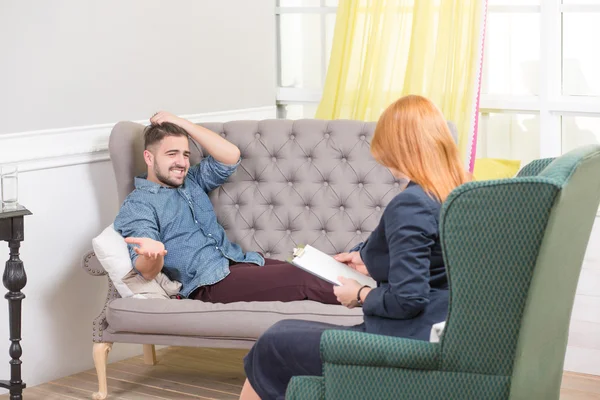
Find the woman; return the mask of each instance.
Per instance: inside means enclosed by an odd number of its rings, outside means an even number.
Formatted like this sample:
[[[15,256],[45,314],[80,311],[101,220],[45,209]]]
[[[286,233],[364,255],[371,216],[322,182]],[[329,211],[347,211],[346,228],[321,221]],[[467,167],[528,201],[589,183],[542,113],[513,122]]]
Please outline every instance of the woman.
[[[320,337],[326,329],[343,329],[422,340],[428,340],[432,325],[446,319],[448,304],[448,286],[439,235],[439,217],[441,204],[453,189],[467,181],[468,176],[462,165],[457,147],[441,112],[431,101],[419,96],[407,96],[400,99],[386,109],[378,121],[371,145],[371,152],[377,161],[388,168],[396,178],[407,182],[405,189],[388,204],[377,227],[365,242],[357,246],[357,251],[339,254],[335,258],[362,273],[373,277],[377,282],[377,288],[362,287],[357,281],[340,277],[341,286],[333,288],[339,302],[349,308],[363,306],[364,322],[358,326],[346,327],[308,321],[284,320],[274,325],[261,336],[244,360],[247,378],[240,399],[283,399],[291,376],[310,375],[323,375],[320,354]]]

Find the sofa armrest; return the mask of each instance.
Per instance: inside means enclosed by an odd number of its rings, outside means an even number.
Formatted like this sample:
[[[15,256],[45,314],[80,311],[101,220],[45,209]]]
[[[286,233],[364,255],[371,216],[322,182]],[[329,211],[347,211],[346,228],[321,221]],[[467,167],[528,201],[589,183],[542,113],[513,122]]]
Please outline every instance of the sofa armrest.
[[[316,400],[325,399],[325,385],[323,377],[309,376],[294,376],[288,385],[285,396],[286,400]]]
[[[434,370],[438,368],[441,347],[439,343],[432,343],[423,341],[357,332],[337,330],[326,330],[321,339],[321,356],[324,363],[352,365],[386,367],[427,370]]]
[[[120,296],[105,270],[100,263],[94,252],[95,251],[89,251],[83,256],[82,263],[82,268],[91,275],[96,276],[100,276],[107,275],[108,285],[108,290],[104,306],[100,314],[93,320],[92,327],[93,343],[99,343],[104,341],[102,337],[104,331],[108,328],[108,323],[106,317],[106,311],[109,303],[113,300],[120,297]]]
[[[93,250],[89,250],[84,256],[82,260],[82,266],[90,275],[97,276],[107,275],[107,273],[99,261],[95,254]]]

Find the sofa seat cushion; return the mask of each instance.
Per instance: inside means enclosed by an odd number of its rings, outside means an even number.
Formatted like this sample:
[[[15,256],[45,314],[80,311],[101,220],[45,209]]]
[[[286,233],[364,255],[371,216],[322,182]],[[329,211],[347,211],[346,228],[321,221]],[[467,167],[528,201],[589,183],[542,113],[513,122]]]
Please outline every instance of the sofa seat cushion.
[[[107,310],[108,331],[115,333],[134,333],[191,336],[218,338],[256,339],[273,324],[282,319],[301,319],[349,326],[362,323],[363,319],[362,309],[358,308],[350,310],[340,305],[327,305],[312,301],[278,302],[241,302],[225,304],[216,304],[186,299],[182,300],[119,298],[109,303]]]

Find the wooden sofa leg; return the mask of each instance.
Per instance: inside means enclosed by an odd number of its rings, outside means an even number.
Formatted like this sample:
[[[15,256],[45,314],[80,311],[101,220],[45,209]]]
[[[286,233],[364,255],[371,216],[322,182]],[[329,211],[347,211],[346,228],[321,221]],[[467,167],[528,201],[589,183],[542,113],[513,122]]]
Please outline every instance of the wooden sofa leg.
[[[156,365],[156,360],[155,345],[151,344],[144,344],[143,347],[144,359],[144,363],[147,365]]]
[[[92,398],[95,400],[102,400],[106,399],[107,395],[107,380],[106,371],[108,355],[109,352],[112,348],[112,343],[94,343],[93,348],[93,357],[96,370],[98,378],[99,390],[93,394]]]

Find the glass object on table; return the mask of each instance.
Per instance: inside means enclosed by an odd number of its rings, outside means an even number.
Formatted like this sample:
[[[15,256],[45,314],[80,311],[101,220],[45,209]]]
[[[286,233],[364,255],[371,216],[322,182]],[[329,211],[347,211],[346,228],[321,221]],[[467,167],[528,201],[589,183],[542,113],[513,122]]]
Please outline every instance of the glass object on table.
[[[18,167],[15,165],[4,165],[0,167],[1,202],[3,210],[17,209],[18,197]]]

